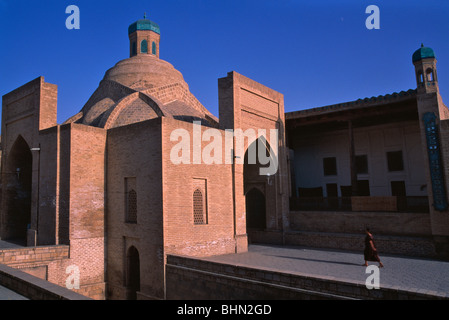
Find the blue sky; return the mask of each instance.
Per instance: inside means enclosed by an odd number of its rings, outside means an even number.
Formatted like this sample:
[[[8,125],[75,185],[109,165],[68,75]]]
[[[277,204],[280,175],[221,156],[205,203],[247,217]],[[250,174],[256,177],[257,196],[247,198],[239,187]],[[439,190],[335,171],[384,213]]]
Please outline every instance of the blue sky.
[[[415,88],[414,68],[411,61],[412,54],[422,43],[434,49],[436,55],[440,90],[444,100],[449,104],[449,0],[370,0],[308,1],[292,0],[154,0],[149,1],[95,0],[0,0],[0,96],[42,75],[46,81],[58,85],[58,122],[61,123],[80,110],[97,87],[105,72],[119,61],[129,57],[127,28],[133,22],[143,17],[144,12],[161,27],[160,58],[172,63],[182,73],[192,92],[212,113],[218,116],[218,96],[217,79],[226,76],[228,71],[236,71],[284,94],[286,112],[343,102]],[[80,8],[80,30],[68,30],[64,24],[68,16],[65,12],[66,7],[73,4]],[[380,30],[367,30],[365,21],[369,15],[364,12],[368,5],[377,5],[380,10]]]

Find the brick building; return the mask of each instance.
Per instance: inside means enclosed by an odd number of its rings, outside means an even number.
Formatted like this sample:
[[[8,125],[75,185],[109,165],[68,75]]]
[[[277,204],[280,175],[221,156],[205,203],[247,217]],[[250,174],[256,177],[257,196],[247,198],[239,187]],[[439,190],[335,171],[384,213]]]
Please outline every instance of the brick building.
[[[166,254],[203,256],[246,251],[250,242],[260,242],[325,246],[328,234],[337,232],[342,236],[340,247],[352,245],[349,234],[360,232],[365,225],[377,225],[386,235],[424,237],[436,255],[444,255],[449,238],[449,220],[447,211],[448,129],[448,112],[439,95],[434,53],[428,48],[418,49],[413,59],[417,73],[418,88],[402,94],[284,114],[283,95],[236,72],[231,72],[218,80],[219,104],[219,120],[194,97],[180,72],[159,57],[160,29],[156,23],[144,18],[128,26],[130,56],[109,69],[81,111],[62,124],[56,122],[57,86],[46,82],[40,77],[3,96],[0,238],[25,244],[36,249],[21,261],[11,259],[2,261],[62,286],[66,285],[68,266],[79,267],[80,293],[99,299],[164,299]],[[363,172],[357,172],[357,160],[360,168],[377,163],[384,152],[394,152],[392,165],[408,163],[412,169],[391,178],[382,166]],[[428,198],[427,212],[411,216],[397,211],[399,197],[408,194]],[[334,208],[304,210],[304,190],[323,203],[349,201],[351,206],[345,214],[357,213],[347,218]],[[268,162],[250,161],[253,151],[277,162],[275,173],[260,174]],[[379,137],[379,133],[403,142],[407,152],[398,149],[392,138],[390,150],[369,137]],[[185,149],[176,149],[183,137],[188,140],[188,155],[184,154]],[[257,132],[240,140],[229,132]],[[383,221],[388,213],[395,223],[390,231]],[[200,154],[207,151],[216,159],[208,163]],[[224,142],[210,152],[211,140]],[[387,247],[398,245],[393,240],[385,242]],[[325,175],[319,168],[325,158]],[[323,225],[323,221],[331,221],[332,229]],[[218,155],[231,161],[220,161]],[[389,180],[376,179],[385,175]]]
[[[360,248],[360,244],[354,243],[353,235],[363,233],[364,228],[369,227],[378,235],[378,244],[383,252],[448,258],[449,252],[448,240],[449,230],[449,220],[447,199],[449,158],[448,139],[449,112],[439,93],[435,53],[432,49],[423,46],[414,52],[412,59],[415,70],[417,85],[416,89],[322,107],[286,113],[287,135],[291,152],[292,190],[290,222],[290,229],[301,232],[292,241],[306,245],[313,245],[337,248]]]
[[[57,88],[40,77],[3,96],[2,135],[2,196],[0,230],[1,239],[17,241],[33,246],[69,246],[69,253],[50,260],[22,263],[15,266],[64,286],[67,277],[66,268],[72,265],[79,266],[81,293],[97,298],[126,299],[165,298],[165,258],[167,254],[200,256],[247,251],[245,192],[255,193],[255,204],[269,194],[263,204],[267,209],[261,220],[256,214],[254,224],[281,230],[286,224],[288,209],[288,183],[279,177],[287,175],[284,127],[283,95],[234,72],[219,80],[220,122],[191,94],[182,74],[169,63],[159,58],[160,29],[156,23],[145,18],[129,25],[130,57],[119,62],[109,70],[81,111],[62,124],[56,124]],[[243,141],[243,148],[236,149],[237,137],[232,137],[229,145],[222,144],[213,151],[237,159],[244,159],[249,145],[264,145],[268,153],[276,145],[278,171],[268,178],[257,174],[256,169],[265,166],[257,162],[245,167],[242,161],[214,162],[208,165],[203,161],[195,162],[195,149],[206,150],[209,143],[205,136],[212,133],[212,139],[224,138],[233,129],[280,130],[274,142],[264,133]],[[172,133],[180,130],[193,140],[188,143],[193,152],[185,163],[175,164],[171,158],[172,149],[179,143],[172,138]]]

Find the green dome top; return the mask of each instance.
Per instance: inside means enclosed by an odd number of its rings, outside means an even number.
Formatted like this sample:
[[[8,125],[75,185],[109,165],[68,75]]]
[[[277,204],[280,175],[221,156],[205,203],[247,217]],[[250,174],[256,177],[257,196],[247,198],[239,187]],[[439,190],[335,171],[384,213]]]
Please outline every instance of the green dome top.
[[[413,63],[420,60],[427,58],[435,58],[435,55],[433,49],[426,47],[422,44],[420,49],[416,50],[413,55],[412,58]]]
[[[158,34],[160,34],[160,29],[158,24],[145,18],[137,21],[130,25],[128,29],[128,34],[130,34],[138,30],[148,30],[156,32]]]

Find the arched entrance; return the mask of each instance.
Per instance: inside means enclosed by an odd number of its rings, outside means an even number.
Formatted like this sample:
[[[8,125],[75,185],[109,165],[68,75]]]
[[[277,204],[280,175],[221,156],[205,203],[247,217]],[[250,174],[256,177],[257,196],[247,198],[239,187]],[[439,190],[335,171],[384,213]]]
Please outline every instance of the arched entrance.
[[[5,239],[12,240],[25,244],[27,237],[27,230],[30,226],[31,222],[31,206],[32,172],[32,156],[30,148],[21,135],[16,140],[8,156],[5,171],[6,177],[4,185],[7,189],[6,196],[7,205],[6,220],[6,232]]]
[[[247,229],[266,229],[266,203],[264,194],[256,188],[252,188],[246,195],[246,219]]]
[[[265,194],[269,194],[273,185],[274,176],[262,175],[260,168],[269,168],[273,154],[269,145],[264,137],[259,137],[250,145],[246,151],[244,161],[244,189],[247,191],[245,195],[246,209],[246,221],[247,231],[250,229],[256,229],[263,230],[267,228],[267,200]]]
[[[140,291],[140,262],[139,253],[137,249],[133,245],[128,249],[127,256],[127,300],[137,300],[137,292]]]

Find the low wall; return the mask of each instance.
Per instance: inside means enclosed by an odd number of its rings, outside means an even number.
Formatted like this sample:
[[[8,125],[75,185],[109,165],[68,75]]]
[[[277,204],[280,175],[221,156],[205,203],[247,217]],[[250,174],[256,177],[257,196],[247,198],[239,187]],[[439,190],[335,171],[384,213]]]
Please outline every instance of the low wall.
[[[1,285],[31,300],[93,300],[85,296],[38,278],[14,268],[0,264],[0,285]]]
[[[66,245],[54,245],[50,246],[23,247],[0,249],[0,263],[21,271],[45,281],[50,281],[56,285],[64,286],[66,277],[66,269],[70,262],[70,246]],[[104,281],[92,281],[81,279],[80,288],[73,291],[97,300],[105,300],[106,284]]]
[[[394,212],[398,210],[397,201],[397,197],[391,196],[352,196],[351,199],[352,211],[389,211]]]
[[[279,231],[261,231],[251,230],[247,232],[251,243],[271,244],[282,245],[292,245],[305,247],[322,248],[359,252],[362,254],[364,249],[364,234],[327,233],[321,232],[288,231],[283,234]],[[433,238],[429,237],[404,237],[394,236],[374,235],[374,240],[377,248],[380,254],[390,254],[428,258],[436,258],[447,259],[437,252]]]
[[[295,274],[291,274],[268,270],[258,269],[235,265],[225,264],[187,257],[168,255],[166,267],[166,296],[168,300],[194,300],[198,299],[205,300],[282,300],[293,299],[297,300],[362,299],[400,300],[417,299],[448,299],[446,295],[436,296],[413,291],[408,291],[386,286],[376,290],[367,289],[365,283],[336,281],[335,279],[317,278]]]
[[[0,264],[10,265],[25,264],[29,264],[46,261],[53,261],[53,260],[69,258],[69,246],[65,245],[58,245],[56,246],[28,247],[0,249]]]
[[[295,231],[316,232],[345,233],[364,233],[365,228],[368,226],[375,235],[406,236],[431,236],[430,214],[426,213],[412,213],[390,212],[343,212],[321,211],[292,211],[290,214],[290,228]]]

